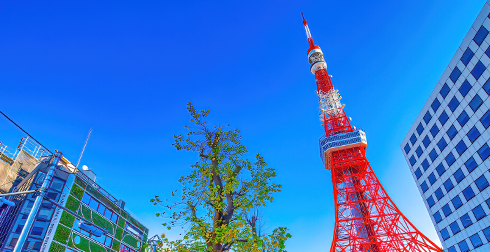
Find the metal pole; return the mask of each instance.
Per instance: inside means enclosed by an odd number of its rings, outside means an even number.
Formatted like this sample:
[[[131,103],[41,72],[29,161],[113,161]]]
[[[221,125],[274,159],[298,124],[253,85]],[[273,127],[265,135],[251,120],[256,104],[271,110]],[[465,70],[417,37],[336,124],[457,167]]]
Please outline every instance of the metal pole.
[[[78,168],[79,165],[85,149],[91,133],[92,132],[92,128],[90,128],[88,135],[85,142],[81,153],[76,166]]]
[[[26,239],[31,228],[34,223],[37,214],[39,210],[44,197],[54,176],[57,166],[62,156],[61,152],[56,151],[55,155],[50,164],[48,169],[47,174],[41,187],[39,195],[36,198],[25,224],[19,237],[16,245],[13,252],[21,252],[24,245]]]

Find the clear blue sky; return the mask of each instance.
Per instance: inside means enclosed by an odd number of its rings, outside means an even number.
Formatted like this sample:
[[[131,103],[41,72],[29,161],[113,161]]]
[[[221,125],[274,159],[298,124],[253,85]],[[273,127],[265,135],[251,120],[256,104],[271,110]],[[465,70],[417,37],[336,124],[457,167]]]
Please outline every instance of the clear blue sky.
[[[172,146],[173,135],[185,132],[183,126],[190,120],[184,105],[191,100],[197,108],[211,109],[210,120],[214,123],[229,124],[242,130],[244,144],[253,152],[260,152],[278,174],[277,181],[285,187],[266,211],[271,228],[281,225],[289,227],[293,237],[287,244],[288,251],[328,251],[331,242],[334,222],[333,199],[330,172],[324,169],[319,156],[318,141],[323,132],[318,117],[316,87],[306,56],[308,46],[299,12],[304,12],[316,43],[322,47],[335,86],[340,92],[355,126],[365,129],[368,140],[368,159],[388,193],[406,216],[430,238],[438,239],[399,146],[401,142],[483,5],[484,1],[303,1],[131,1],[8,1],[0,1],[0,108],[49,148],[63,151],[68,159],[76,161],[90,126],[93,132],[82,161],[97,173],[100,184],[117,197],[125,200],[128,209],[155,234],[164,231],[154,214],[158,209],[148,202],[154,195],[167,196],[171,190],[179,188],[177,178],[187,172],[198,156],[175,151]],[[22,134],[5,120],[0,120],[0,141],[15,147]]]

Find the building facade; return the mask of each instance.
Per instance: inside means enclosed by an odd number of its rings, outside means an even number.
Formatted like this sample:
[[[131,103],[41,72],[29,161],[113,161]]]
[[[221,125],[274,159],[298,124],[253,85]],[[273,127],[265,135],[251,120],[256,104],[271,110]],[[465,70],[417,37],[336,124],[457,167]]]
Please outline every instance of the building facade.
[[[490,98],[490,35],[490,5],[487,1],[424,106],[402,143],[401,148],[445,250],[450,252],[463,251],[490,251],[490,172],[490,130]]]
[[[106,252],[125,251],[123,252],[143,251],[149,230],[124,210],[124,202],[115,198],[95,182],[95,174],[89,170],[79,170],[66,159],[62,159],[47,192],[47,198],[42,203],[33,226],[29,231],[22,251],[62,252],[67,251]],[[15,169],[30,160],[29,175],[17,180],[8,190],[13,191],[26,191],[40,188],[45,178],[50,157],[45,152],[39,153],[32,150],[40,150],[40,148],[26,148],[27,144],[21,144],[15,155],[10,156],[8,152],[3,152],[4,157],[0,159],[2,163],[0,168]],[[14,207],[9,206],[0,210],[0,252],[7,252],[12,251],[16,245],[37,194],[24,194],[22,195],[8,196],[7,199],[15,203]],[[56,206],[53,201],[68,210]]]

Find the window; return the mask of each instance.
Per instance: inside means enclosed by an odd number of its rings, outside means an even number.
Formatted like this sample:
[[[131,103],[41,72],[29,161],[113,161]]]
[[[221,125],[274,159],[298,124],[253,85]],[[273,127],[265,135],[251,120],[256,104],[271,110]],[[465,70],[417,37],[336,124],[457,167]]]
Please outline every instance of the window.
[[[471,185],[469,186],[463,190],[463,194],[466,200],[468,201],[474,197],[475,195],[474,191],[472,190]]]
[[[449,226],[453,234],[454,235],[460,232],[461,230],[457,222],[458,221],[453,221],[455,222],[452,222]]]
[[[419,167],[415,172],[414,174],[416,175],[417,179],[419,179],[422,175],[422,173]]]
[[[481,219],[486,216],[486,214],[481,205],[477,205],[479,206],[475,207],[472,211],[477,221]]]
[[[453,175],[457,183],[461,182],[465,177],[465,176],[462,170],[461,169],[460,167]]]
[[[446,112],[444,110],[439,117],[438,119],[441,124],[442,125],[443,125],[447,122],[448,118],[448,116]]]
[[[446,192],[447,192],[451,191],[454,187],[454,186],[450,178],[449,178],[443,183],[445,184],[443,184],[446,190]]]
[[[421,164],[423,169],[425,170],[423,171],[427,170],[428,166],[429,168],[429,164],[426,158],[422,163],[423,164]]]
[[[486,200],[486,203],[489,208],[490,208],[490,198]]]
[[[488,79],[485,83],[482,88],[483,88],[488,95],[490,95],[490,79]],[[487,50],[488,52],[488,49]]]
[[[477,164],[473,157],[469,158],[465,163],[465,165],[469,173],[471,173],[477,166]]]
[[[448,106],[453,113],[459,105],[459,102],[457,98],[455,97],[453,97],[449,103]]]
[[[417,138],[415,135],[416,134],[413,134],[410,139],[410,141],[412,144],[412,145],[416,142]]]
[[[461,74],[461,72],[457,66],[453,69],[453,70],[450,75],[450,78],[453,83],[455,83],[460,76]]]
[[[416,162],[416,160],[414,156],[412,155],[410,159],[409,160],[409,161],[412,167]]]
[[[434,114],[440,106],[441,103],[440,102],[436,97],[434,101],[431,105],[432,110],[433,108]]]
[[[479,237],[478,233],[475,234],[470,237],[470,240],[474,248],[480,247],[483,244],[480,237]]]
[[[489,186],[488,180],[486,179],[484,175],[480,176],[477,180],[476,178],[475,183],[479,190],[482,191]]]
[[[478,153],[480,157],[482,160],[483,161],[487,159],[490,154],[490,149],[487,143],[485,143],[478,151]]]
[[[435,221],[437,222],[435,223],[439,223],[442,219],[441,215],[440,214],[438,210],[433,216]]]
[[[470,251],[468,246],[465,240],[462,241],[458,243],[458,247],[459,247],[461,252],[465,252]]]
[[[15,232],[13,233],[20,234],[24,226],[25,225],[18,225],[15,231],[13,231]]]
[[[444,138],[441,138],[441,139],[437,144],[438,147],[441,152],[444,150],[447,145],[447,143]]]
[[[470,61],[472,58],[474,54],[472,50],[469,48],[468,47],[461,58],[462,63],[467,66],[467,65]]]
[[[438,201],[439,200],[444,196],[444,194],[441,188],[439,188],[434,192],[436,193],[434,193]]]
[[[469,118],[468,114],[463,110],[463,112],[458,116],[457,120],[459,123],[461,127],[462,127],[468,122]]]
[[[435,183],[436,179],[435,175],[436,174],[432,173],[428,176],[428,179],[431,185],[433,185]]]
[[[440,93],[443,98],[446,98],[450,90],[450,89],[447,84],[444,84],[444,85],[441,89]]]
[[[425,123],[428,124],[430,121],[432,117],[432,116],[429,111],[428,111],[423,118]]]
[[[459,155],[461,155],[466,151],[467,147],[463,140],[462,140],[456,145],[456,149]]]
[[[429,156],[432,162],[433,161],[434,161],[438,156],[437,152],[434,148],[429,154]]]
[[[31,234],[34,235],[40,235],[42,234],[44,229],[41,227],[33,227],[31,231]]]
[[[471,107],[474,112],[476,112],[481,105],[483,101],[482,100],[478,94],[476,94],[474,98],[470,101],[469,106]]]
[[[117,223],[118,219],[118,215],[115,213],[113,213],[111,219],[112,222]]]
[[[435,202],[432,196],[430,196],[427,198],[427,202],[430,208],[431,207],[435,204]]]
[[[432,136],[435,137],[439,131],[439,127],[438,129],[437,125],[434,124],[432,128],[430,130]]]
[[[423,151],[421,147],[420,146],[416,149],[415,154],[416,152],[418,158],[419,157],[422,155]]]
[[[11,247],[15,247],[16,244],[18,240],[18,238],[12,238],[12,239],[9,245]]]
[[[416,129],[417,133],[420,135],[423,131],[424,127],[423,129],[422,123],[419,123],[419,124]]]
[[[441,229],[441,235],[444,240],[446,240],[450,237],[448,232],[446,228],[445,227],[442,231]]]
[[[448,128],[447,134],[451,141],[457,134],[457,131],[454,126],[453,124],[449,129]]]
[[[490,125],[490,110],[488,111],[481,117],[480,121],[485,128],[488,128]]]
[[[462,216],[461,216],[460,220],[463,225],[465,228],[473,224],[473,223],[469,215],[467,213]]]
[[[489,240],[490,242],[490,227],[489,227],[485,229],[484,228],[483,232],[488,242]]]
[[[477,81],[478,80],[482,74],[486,69],[486,68],[480,60],[475,66],[471,72],[471,73]]]
[[[465,97],[471,89],[472,87],[470,83],[466,80],[465,80],[459,89],[459,91],[463,97]]]
[[[478,46],[480,46],[486,37],[488,33],[488,30],[483,26],[482,25],[476,34],[473,39]]]
[[[427,148],[430,143],[430,140],[428,136],[426,136],[423,140],[422,142],[425,148],[426,147]]]
[[[421,185],[421,190],[422,188],[423,192],[426,192],[428,189],[427,183],[424,181]]]
[[[404,148],[405,153],[408,154],[410,151],[410,147],[408,143],[407,143],[405,147]]]
[[[476,127],[473,127],[467,134],[468,139],[473,143],[480,135],[480,133]]]
[[[448,252],[457,252],[455,246],[452,246],[448,248]]]
[[[452,153],[451,151],[446,157],[445,160],[449,167],[455,162],[455,158],[453,154]]]
[[[450,208],[449,204],[447,204],[442,207],[443,214],[444,212],[445,217],[449,216],[452,212],[452,210]]]
[[[439,176],[440,176],[446,171],[444,166],[442,163],[440,164],[436,167],[436,170]]]
[[[451,201],[453,205],[454,209],[457,209],[462,206],[463,203],[462,202],[459,196],[460,195],[458,195],[454,197]]]

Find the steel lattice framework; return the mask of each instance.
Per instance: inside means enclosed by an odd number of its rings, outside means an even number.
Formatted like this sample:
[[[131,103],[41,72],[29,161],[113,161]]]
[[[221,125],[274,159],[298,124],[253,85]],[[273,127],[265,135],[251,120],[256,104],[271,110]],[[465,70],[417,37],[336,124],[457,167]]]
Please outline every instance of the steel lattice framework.
[[[339,93],[334,88],[327,71],[321,48],[315,45],[306,21],[303,16],[304,24],[310,48],[307,53],[311,66],[310,70],[315,75],[320,106],[320,118],[325,129],[325,136],[320,139],[320,150],[326,169],[331,171],[334,192],[336,217],[334,235],[330,251],[335,252],[398,252],[402,251],[413,252],[422,252],[443,251],[435,244],[419,231],[401,212],[390,198],[380,183],[365,156],[367,143],[365,133],[361,130],[351,126],[349,118],[345,114]]]

